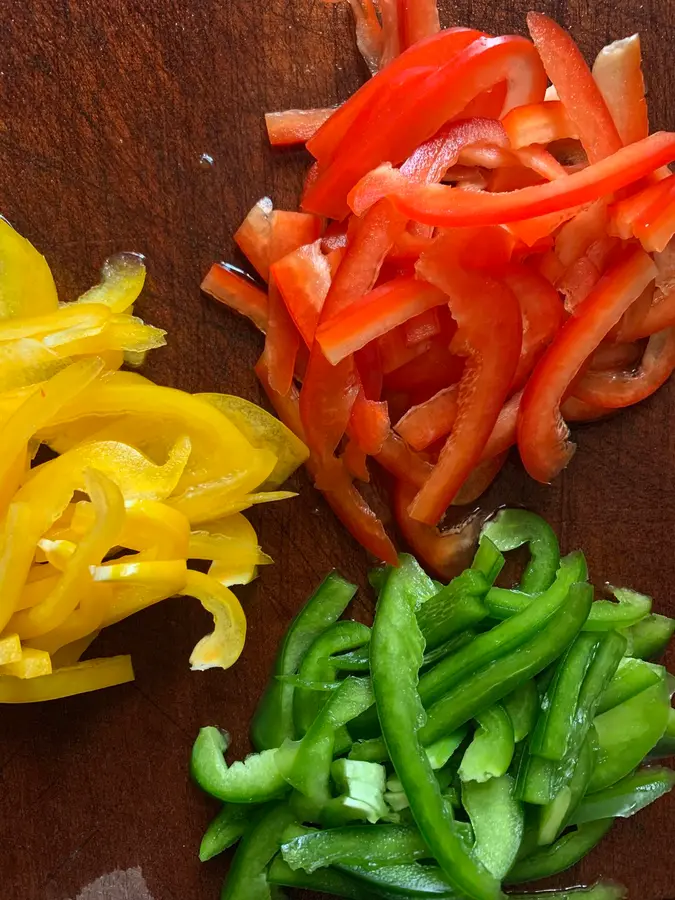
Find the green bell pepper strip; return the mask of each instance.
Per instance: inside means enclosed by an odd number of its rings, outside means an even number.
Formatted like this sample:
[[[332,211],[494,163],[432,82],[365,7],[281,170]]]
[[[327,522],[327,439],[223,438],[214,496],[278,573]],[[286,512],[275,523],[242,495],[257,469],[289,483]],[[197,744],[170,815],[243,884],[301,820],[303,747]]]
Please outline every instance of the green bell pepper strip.
[[[244,836],[235,854],[221,894],[221,900],[271,900],[272,893],[267,876],[268,865],[279,849],[284,831],[294,820],[294,814],[286,803],[267,808],[252,824]]]
[[[505,564],[504,556],[489,537],[483,534],[479,541],[478,548],[471,566],[471,569],[483,574],[487,582],[488,586],[492,586],[501,572]]]
[[[300,868],[310,874],[320,868],[337,864],[375,867],[408,863],[418,859],[429,859],[433,855],[415,826],[381,824],[364,826],[357,825],[311,832],[294,838],[282,844],[281,852],[285,861],[294,869]]]
[[[447,761],[459,746],[466,736],[467,728],[460,728],[449,735],[440,738],[426,747],[426,752],[433,769],[440,769]],[[389,756],[384,739],[380,737],[356,742],[352,746],[348,754],[349,759],[380,763],[389,761]]]
[[[443,659],[470,643],[476,636],[476,632],[472,629],[468,629],[455,635],[451,638],[432,650],[425,652],[423,661],[422,672],[426,671]]]
[[[385,897],[394,900],[399,897],[408,900],[415,898],[435,898],[435,900],[459,900],[459,897],[439,867],[430,865],[422,865],[417,863],[374,868],[350,866],[338,866],[339,870],[357,877],[365,887],[372,887],[378,897]]]
[[[505,775],[511,764],[515,748],[514,732],[510,718],[502,705],[496,704],[476,715],[477,728],[471,742],[465,751],[459,769],[460,779],[464,782],[474,781],[482,783]]]
[[[505,884],[517,884],[542,879],[564,871],[576,864],[594,848],[614,824],[614,819],[603,819],[583,825],[576,829],[565,834],[551,846],[542,848],[524,859],[517,861],[505,879]]]
[[[554,584],[531,605],[516,615],[475,638],[471,643],[424,674],[420,680],[419,693],[425,705],[433,703],[456,685],[487,665],[519,648],[530,638],[541,632],[566,602],[570,588],[576,582],[584,580],[585,561],[580,553],[573,553],[563,560]]]
[[[462,841],[452,814],[452,808],[444,800],[437,779],[416,733],[425,717],[417,686],[418,672],[423,660],[424,642],[416,620],[416,592],[410,589],[411,574],[414,570],[410,556],[401,555],[399,568],[390,572],[377,604],[371,640],[371,672],[377,710],[389,755],[410,803],[410,809],[425,842],[454,888],[473,900],[495,900],[502,897],[499,883],[482,864],[471,857]],[[455,729],[445,729],[445,734]]]
[[[332,663],[337,671],[358,672],[369,672],[370,667],[369,650],[369,646],[366,645],[350,652],[335,656],[332,661]]]
[[[595,722],[600,749],[594,772],[589,785],[589,793],[607,788],[629,774],[656,745],[666,731],[670,710],[670,700],[666,678],[616,707],[596,717]]]
[[[353,621],[342,620],[335,623],[318,636],[307,651],[300,666],[298,674],[300,678],[309,682],[330,682],[336,679],[336,668],[331,657],[341,652],[354,650],[368,643],[370,639],[370,630],[366,625]],[[303,737],[318,714],[325,700],[318,692],[299,687],[294,691],[293,706],[293,717],[296,736]]]
[[[305,654],[316,638],[335,622],[342,614],[356,592],[356,586],[346,581],[333,571],[324,580],[292,622],[279,649],[274,666],[273,675],[291,675],[297,673]],[[261,699],[252,722],[251,735],[254,747],[259,751],[279,747],[285,739],[295,739],[295,732],[293,718],[293,686],[281,683],[273,677]]]
[[[583,682],[598,645],[598,640],[594,635],[582,633],[573,641],[559,661],[552,681],[541,702],[541,711],[529,743],[529,751],[538,756],[554,761],[563,759],[567,751],[571,726],[574,719]]]
[[[543,846],[551,844],[560,836],[578,808],[587,790],[594,767],[597,747],[597,737],[593,727],[580,749],[572,774],[567,783],[560,788],[551,801],[541,808],[541,815],[539,823],[538,845]]]
[[[482,601],[489,588],[489,583],[481,572],[468,568],[425,602],[417,611],[417,621],[425,640],[426,651],[432,651],[459,633],[464,631],[486,618],[488,611]]]
[[[522,576],[519,589],[528,594],[540,593],[548,589],[554,581],[560,560],[560,553],[558,541],[554,531],[541,517],[522,509],[504,509],[483,527],[482,535],[490,539],[499,551],[506,552],[528,544],[531,556]]]
[[[389,754],[384,740],[382,737],[358,741],[353,744],[348,754],[348,759],[380,763],[389,761]]]
[[[309,692],[329,692],[338,689],[341,685],[342,681],[331,681],[327,682],[311,681],[303,678],[299,675],[287,675],[285,676],[276,676],[279,681],[285,684],[289,684],[296,688],[305,690]]]
[[[512,723],[515,743],[519,743],[527,737],[534,728],[539,710],[539,696],[535,681],[531,680],[526,682],[514,691],[503,698],[502,703]]]
[[[533,805],[545,806],[553,801],[556,795],[555,782],[556,771],[561,766],[530,753],[527,747],[520,760],[517,779],[516,795],[520,800]]]
[[[645,660],[658,658],[666,649],[675,631],[675,619],[657,614],[652,614],[647,616],[627,630],[626,635],[629,643],[627,655]]]
[[[419,733],[420,741],[425,745],[456,729],[492,704],[496,703],[548,666],[576,636],[587,616],[592,597],[592,586],[585,584],[575,584],[570,588],[559,609],[535,635],[526,639],[509,653],[490,662],[479,671],[455,685],[442,698],[427,709],[427,721]],[[498,631],[499,626],[492,631]]]
[[[513,778],[507,774],[482,783],[473,781],[464,783],[462,787],[462,803],[470,818],[475,838],[473,853],[494,876],[501,880],[515,863],[522,841],[524,826],[524,813],[522,804],[515,799],[515,784]]]
[[[617,817],[628,818],[672,790],[675,785],[675,771],[661,767],[647,767],[638,770],[608,788],[585,797],[572,817],[571,822],[578,825],[600,819]]]
[[[320,869],[310,875],[301,870],[292,870],[280,854],[274,858],[268,872],[268,879],[269,883],[286,887],[310,890],[344,898],[348,900],[381,900],[381,895],[365,891],[363,885],[357,880],[350,877],[344,873],[332,868]]]
[[[371,704],[373,696],[369,680],[350,676],[342,682],[340,688],[332,692],[304,737],[296,742],[286,740],[276,753],[275,760],[278,771],[287,782],[315,806],[317,814],[331,798],[330,787],[330,771],[336,744],[336,736],[347,723]]]
[[[616,673],[601,696],[596,713],[600,714],[622,703],[661,680],[665,674],[662,667],[646,661],[628,656],[621,660]]]
[[[666,729],[662,737],[649,754],[649,759],[659,759],[672,756],[675,756],[675,710],[671,708],[669,712]]]
[[[260,803],[280,798],[288,791],[288,786],[278,770],[276,763],[277,750],[266,750],[261,753],[251,755],[243,761],[235,762],[229,768],[224,758],[229,744],[229,737],[213,726],[201,728],[193,748],[191,758],[191,773],[194,780],[204,791],[225,802],[245,804]]]
[[[217,815],[210,823],[202,839],[199,850],[199,860],[204,862],[223,852],[237,842],[246,831],[251,821],[252,807],[247,805],[225,804]]]

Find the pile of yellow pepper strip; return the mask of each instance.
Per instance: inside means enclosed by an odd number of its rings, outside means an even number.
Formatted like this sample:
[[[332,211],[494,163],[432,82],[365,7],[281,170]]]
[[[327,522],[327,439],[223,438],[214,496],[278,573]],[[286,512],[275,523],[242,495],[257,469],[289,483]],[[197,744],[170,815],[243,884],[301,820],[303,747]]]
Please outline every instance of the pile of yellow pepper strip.
[[[230,586],[251,582],[259,566],[271,561],[259,548],[254,529],[240,512],[250,506],[294,495],[277,489],[307,457],[306,447],[276,419],[246,400],[221,394],[195,395],[156,385],[137,373],[119,370],[123,363],[140,364],[148,350],[164,345],[164,333],[133,316],[133,305],[143,286],[146,271],[140,256],[122,253],[104,265],[101,282],[74,302],[59,304],[52,275],[44,258],[4,220],[0,218],[0,703],[30,702],[67,696],[133,680],[129,656],[78,661],[100,630],[176,593],[197,598],[214,619],[214,630],[197,644],[189,660],[193,669],[231,666],[241,654],[246,634],[246,617]],[[45,462],[33,462],[42,444],[58,455]],[[209,561],[208,575],[188,567],[188,560]]]

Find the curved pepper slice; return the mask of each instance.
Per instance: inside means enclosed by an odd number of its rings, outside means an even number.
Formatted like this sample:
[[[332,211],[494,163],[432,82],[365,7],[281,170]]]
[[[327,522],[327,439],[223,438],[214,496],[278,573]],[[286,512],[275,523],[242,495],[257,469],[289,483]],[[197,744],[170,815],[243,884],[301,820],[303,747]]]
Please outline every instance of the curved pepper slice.
[[[190,661],[192,670],[204,670],[215,667],[226,669],[233,665],[241,654],[244,645],[246,633],[246,619],[239,600],[230,590],[214,578],[200,572],[189,570],[182,594],[195,597],[214,618],[214,631],[200,640],[191,654]]]
[[[112,313],[125,313],[130,312],[144,285],[146,273],[143,257],[139,254],[128,252],[123,252],[110,257],[105,261],[101,270],[101,281],[78,298],[76,304],[102,304],[110,308]]]
[[[548,483],[565,467],[576,449],[567,439],[568,431],[561,418],[559,408],[564,395],[583,363],[655,276],[656,270],[651,258],[638,247],[626,253],[610,270],[580,307],[577,314],[568,320],[537,365],[524,391],[520,407],[520,418],[518,428],[518,445],[524,465],[530,475],[541,482]]]
[[[118,656],[109,658],[89,660],[67,667],[56,669],[51,674],[29,679],[19,679],[13,676],[0,676],[0,703],[27,703],[58,699],[122,684],[133,681],[134,675],[130,656]]]
[[[562,178],[543,184],[500,193],[466,191],[443,185],[414,185],[388,164],[383,165],[367,176],[350,194],[349,205],[358,216],[381,198],[388,197],[400,211],[410,218],[425,224],[450,227],[509,223],[570,209],[599,199],[643,178],[675,157],[675,134],[659,132],[619,150],[611,156]]]
[[[0,290],[0,320],[48,314],[58,308],[58,299],[53,279],[47,263],[29,241],[17,233],[5,219],[0,217],[0,268],[3,274]]]

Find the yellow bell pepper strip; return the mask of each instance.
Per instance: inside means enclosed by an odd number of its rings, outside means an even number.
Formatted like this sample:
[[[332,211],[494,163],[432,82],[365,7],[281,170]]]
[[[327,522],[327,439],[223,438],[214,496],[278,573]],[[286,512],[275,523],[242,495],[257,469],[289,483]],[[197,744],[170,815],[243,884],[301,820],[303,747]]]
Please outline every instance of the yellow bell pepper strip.
[[[69,646],[98,632],[102,626],[102,620],[105,613],[111,606],[114,592],[109,584],[91,584],[81,598],[79,606],[69,615],[63,623],[46,633],[30,639],[25,642],[25,647],[46,652],[52,657],[61,649]],[[76,662],[77,658],[69,661]]]
[[[0,665],[4,665],[16,662],[20,660],[22,656],[22,650],[20,640],[17,634],[11,634],[4,637],[0,638]]]
[[[246,518],[239,514],[228,517],[208,524],[208,531],[194,531],[191,535],[187,556],[191,559],[213,560],[208,573],[226,587],[236,584],[248,584],[256,577],[258,565],[265,565],[272,562],[271,558],[260,549],[255,531]]]
[[[179,390],[151,385],[119,383],[112,373],[103,384],[90,387],[56,417],[53,424],[67,423],[84,415],[134,415],[134,423],[143,443],[131,442],[155,459],[152,447],[161,452],[180,435],[189,435],[193,452],[178,487],[179,491],[217,479],[229,479],[236,487],[237,492],[242,493],[255,489],[265,480],[276,464],[276,456],[268,450],[255,450],[234,425],[209,403]],[[258,481],[260,469],[268,469]],[[250,478],[245,477],[247,472],[253,473]]]
[[[27,338],[6,343],[0,343],[0,391],[9,391],[19,389],[38,384],[50,378],[67,365],[67,361],[61,358],[53,351],[44,346],[39,340]]]
[[[52,664],[50,656],[46,651],[30,648],[23,648],[20,660],[0,666],[0,675],[9,675],[23,679],[29,679],[51,674],[52,670]]]
[[[165,331],[146,324],[139,318],[122,314],[111,317],[102,327],[85,331],[75,330],[53,334],[46,337],[43,342],[48,348],[53,350],[60,356],[94,355],[109,351],[122,350],[125,354],[145,354],[150,350],[166,346]]]
[[[55,651],[51,656],[53,669],[54,671],[65,667],[69,667],[73,666],[80,661],[81,657],[98,635],[99,631],[96,631]]]
[[[122,495],[118,487],[101,472],[88,468],[84,473],[85,486],[97,513],[96,520],[90,532],[82,539],[59,579],[54,589],[43,601],[32,608],[15,613],[10,622],[10,630],[17,632],[22,639],[34,638],[43,635],[62,624],[78,605],[84,603],[91,578],[89,567],[100,563],[110,548],[114,546],[121,530],[124,514],[124,505]],[[70,639],[81,637],[98,627],[101,623],[94,621],[91,627]],[[87,619],[92,614],[87,610]]]
[[[104,327],[111,317],[111,311],[104,305],[94,303],[79,306],[71,305],[65,306],[43,315],[35,315],[29,318],[19,318],[0,321],[0,344],[25,339],[35,339],[43,341],[50,336],[58,335],[65,336],[55,342],[67,341],[68,332],[82,333],[86,332],[96,333]]]
[[[36,541],[31,540],[33,536],[32,525],[34,516],[30,504],[15,500],[9,507],[5,520],[4,531],[0,540],[0,633],[4,632],[18,603],[26,576],[30,568],[34,552]]]
[[[49,564],[33,566],[18,599],[15,610],[28,609],[45,599],[57,583],[59,576],[59,570]]]
[[[3,451],[0,457],[0,512],[5,509],[19,486],[17,476],[17,457],[25,458],[29,440],[49,421],[60,408],[69,402],[97,378],[103,368],[102,362],[95,358],[81,360],[69,366],[58,373],[30,396],[4,423],[2,430]]]
[[[0,703],[20,703],[39,702],[62,698],[118,685],[133,681],[134,675],[130,656],[117,656],[111,658],[88,660],[69,667],[54,670],[52,674],[30,679],[19,679],[13,676],[0,676]]]
[[[38,548],[42,551],[45,561],[58,570],[63,571],[76,549],[76,544],[71,541],[63,539],[55,540],[43,539],[38,542]]]
[[[277,463],[263,487],[276,488],[283,484],[309,457],[309,451],[303,442],[278,419],[265,410],[242,398],[231,395],[213,393],[195,394],[212,405],[226,416],[255,448],[272,450],[277,457]]]
[[[139,254],[128,252],[124,252],[115,255],[105,261],[101,270],[101,281],[78,298],[75,302],[78,305],[93,303],[106,305],[114,313],[123,313],[130,310],[140,293],[144,285],[146,273],[143,257]]]
[[[0,319],[6,319],[22,316],[35,316],[47,313],[58,308],[58,299],[53,279],[47,263],[29,241],[18,234],[4,218],[0,217],[0,269],[2,276],[0,283]]]
[[[190,661],[192,670],[203,670],[215,667],[227,669],[239,658],[244,645],[246,633],[246,619],[242,608],[236,596],[226,587],[208,575],[195,571],[189,571],[185,589],[180,593],[197,598],[204,608],[214,616],[214,631],[200,640],[191,654]]]
[[[95,584],[110,584],[113,589],[112,600],[104,615],[102,626],[106,627],[120,621],[137,612],[182,591],[186,587],[188,571],[185,558],[180,560],[143,562],[111,563],[94,567],[91,573]]]
[[[167,504],[184,514],[192,526],[216,519],[228,517],[256,505],[295,497],[297,493],[286,491],[273,491],[241,494],[234,491],[232,481],[228,478],[213,482],[209,482],[187,489],[184,493],[168,498]],[[243,478],[251,478],[254,471],[255,460],[248,472],[238,473]],[[265,464],[265,468],[257,469],[257,477],[269,470]]]

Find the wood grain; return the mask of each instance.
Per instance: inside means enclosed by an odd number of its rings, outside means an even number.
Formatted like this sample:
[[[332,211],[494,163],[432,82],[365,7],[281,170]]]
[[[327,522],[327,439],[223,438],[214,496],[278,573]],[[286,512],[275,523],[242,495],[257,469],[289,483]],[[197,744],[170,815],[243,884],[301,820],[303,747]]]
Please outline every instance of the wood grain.
[[[347,7],[310,0],[153,0],[30,0],[9,0],[0,7],[0,176],[2,213],[49,257],[64,300],[91,285],[104,258],[115,250],[132,249],[146,254],[150,277],[139,314],[169,331],[169,346],[153,355],[146,372],[162,383],[190,390],[238,392],[255,400],[261,397],[251,368],[260,348],[260,337],[245,323],[200,295],[199,280],[212,259],[234,257],[231,234],[252,202],[267,193],[281,206],[295,203],[305,160],[301,153],[272,153],[265,144],[263,111],[302,105],[325,106],[344,99],[366,76],[355,52]],[[186,761],[198,726],[216,722],[232,730],[235,752],[245,752],[247,722],[267,676],[276,644],[292,614],[321,576],[334,566],[363,584],[367,562],[301,474],[298,499],[256,514],[261,542],[277,561],[245,595],[251,635],[240,663],[229,673],[189,674],[189,650],[208,626],[207,618],[191,600],[171,600],[109,630],[96,645],[98,653],[132,652],[137,672],[136,684],[43,707],[4,708],[0,733],[0,839],[3,900],[62,900],[86,897],[162,900],[206,900],[217,897],[227,860],[198,863],[197,844],[214,807],[187,780]],[[657,609],[674,614],[675,557],[670,546],[675,510],[673,471],[675,385],[669,384],[652,400],[608,422],[577,429],[579,451],[570,468],[550,489],[532,484],[513,460],[490,495],[490,503],[523,502],[550,517],[566,548],[584,547],[597,582],[625,583],[653,593]],[[537,4],[571,29],[589,56],[609,40],[640,31],[646,58],[652,126],[675,128],[671,32],[675,22],[675,4],[669,1],[572,0]],[[639,900],[666,900],[675,896],[675,861],[669,832],[675,805],[672,797],[618,828],[569,881],[610,875],[626,883]],[[478,0],[441,3],[443,24],[467,24],[496,33],[524,31],[524,0],[498,6]],[[360,617],[370,613],[370,600],[364,592],[357,603]],[[214,157],[212,167],[199,163],[204,153]],[[134,878],[101,877],[131,871]]]

